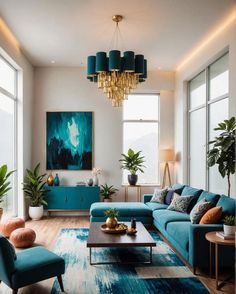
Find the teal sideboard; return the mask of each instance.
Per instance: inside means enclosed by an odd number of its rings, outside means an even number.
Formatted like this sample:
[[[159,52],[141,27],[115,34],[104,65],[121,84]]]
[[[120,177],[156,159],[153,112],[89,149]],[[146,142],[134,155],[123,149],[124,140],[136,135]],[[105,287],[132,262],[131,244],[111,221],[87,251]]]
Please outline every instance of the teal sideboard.
[[[85,210],[89,210],[92,203],[96,202],[100,202],[100,187],[96,186],[51,186],[47,188],[51,191],[47,193],[46,200],[48,204],[45,208],[48,212],[59,211],[68,211]]]

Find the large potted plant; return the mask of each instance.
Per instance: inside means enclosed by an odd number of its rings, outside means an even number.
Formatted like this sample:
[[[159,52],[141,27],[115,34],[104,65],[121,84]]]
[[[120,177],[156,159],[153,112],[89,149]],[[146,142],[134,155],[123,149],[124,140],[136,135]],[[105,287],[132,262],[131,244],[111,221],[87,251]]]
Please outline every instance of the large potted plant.
[[[44,178],[46,174],[39,175],[40,169],[40,163],[38,163],[34,169],[32,171],[28,169],[26,169],[26,174],[25,181],[23,184],[23,189],[26,195],[26,197],[30,199],[29,214],[30,218],[34,220],[38,220],[42,218],[43,214],[43,205],[47,205],[47,203],[44,199],[46,193],[51,190],[45,189],[46,181]]]
[[[234,235],[236,231],[235,216],[225,216],[225,218],[223,220],[224,225],[223,226],[224,230],[224,234],[228,236],[229,235],[234,236]]]
[[[12,171],[8,172],[8,168],[6,164],[5,164],[0,167],[0,203],[4,202],[3,201],[3,199],[7,194],[7,193],[11,188],[10,186],[9,188],[10,182],[8,180],[8,179],[14,171]],[[3,213],[3,209],[1,206],[0,208],[0,220],[1,218]]]
[[[143,168],[146,167],[142,164],[145,162],[144,157],[145,156],[141,156],[141,151],[138,151],[136,154],[135,151],[130,148],[127,153],[127,155],[125,154],[121,154],[122,158],[122,159],[118,160],[120,161],[122,165],[121,168],[124,169],[128,170],[130,173],[128,176],[128,181],[130,185],[136,185],[138,178],[137,172],[139,171],[143,173]]]
[[[225,120],[217,125],[219,126],[213,129],[216,131],[222,131],[218,136],[214,138],[214,140],[209,142],[209,146],[213,144],[212,148],[208,152],[208,166],[211,167],[216,164],[218,165],[218,169],[222,177],[227,177],[228,185],[228,195],[230,198],[230,187],[231,189],[230,175],[235,173],[235,152],[236,120],[234,116],[228,120]]]
[[[101,188],[100,193],[103,197],[103,201],[106,202],[111,202],[112,198],[112,194],[113,195],[119,190],[115,188],[114,187],[113,185],[109,186],[106,183],[105,185],[101,185]]]

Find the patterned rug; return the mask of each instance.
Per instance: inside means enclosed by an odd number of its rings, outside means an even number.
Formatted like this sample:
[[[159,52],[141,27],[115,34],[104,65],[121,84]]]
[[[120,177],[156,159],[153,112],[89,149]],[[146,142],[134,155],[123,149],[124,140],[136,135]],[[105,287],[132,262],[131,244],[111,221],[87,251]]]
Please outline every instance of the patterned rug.
[[[63,280],[66,293],[71,294],[152,294],[163,293],[180,294],[209,293],[208,291],[198,278],[194,276],[190,270],[183,263],[174,252],[160,237],[157,232],[151,232],[152,236],[157,243],[157,247],[153,247],[153,263],[150,265],[143,264],[123,265],[119,264],[107,265],[95,265],[91,266],[89,263],[89,250],[86,246],[86,242],[88,235],[88,229],[62,229],[56,244],[55,253],[61,256],[65,259],[66,267],[65,275],[63,276]],[[93,249],[93,253],[92,257],[93,261],[115,261],[123,260],[128,261],[137,260],[142,261],[148,258],[149,248],[114,249],[97,248],[99,249]],[[51,293],[60,293],[59,283],[55,280]]]

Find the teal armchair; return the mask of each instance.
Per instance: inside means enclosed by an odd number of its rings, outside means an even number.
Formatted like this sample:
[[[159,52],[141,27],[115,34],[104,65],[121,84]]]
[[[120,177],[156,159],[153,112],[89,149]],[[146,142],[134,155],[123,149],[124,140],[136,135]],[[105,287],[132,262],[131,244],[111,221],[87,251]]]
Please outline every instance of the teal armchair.
[[[61,276],[65,271],[65,263],[64,259],[49,251],[43,247],[39,246],[24,250],[16,254],[14,249],[6,238],[0,235],[0,283],[2,281],[12,289],[12,293],[15,294],[17,293],[19,288],[41,281],[47,279],[58,276],[57,277],[62,291],[64,291],[63,284]]]

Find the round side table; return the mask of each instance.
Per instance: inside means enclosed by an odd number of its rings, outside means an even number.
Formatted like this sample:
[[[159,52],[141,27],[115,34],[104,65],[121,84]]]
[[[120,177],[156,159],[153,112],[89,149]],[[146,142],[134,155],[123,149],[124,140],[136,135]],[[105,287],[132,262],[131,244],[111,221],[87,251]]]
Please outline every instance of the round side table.
[[[217,291],[220,287],[220,286],[218,282],[219,278],[219,258],[218,251],[219,253],[218,246],[218,245],[227,246],[234,246],[235,244],[235,239],[226,240],[221,238],[216,235],[217,231],[213,231],[211,232],[206,233],[205,237],[210,243],[210,276],[212,279],[212,253],[213,255],[212,244],[216,245],[215,246],[215,271],[216,287]]]

